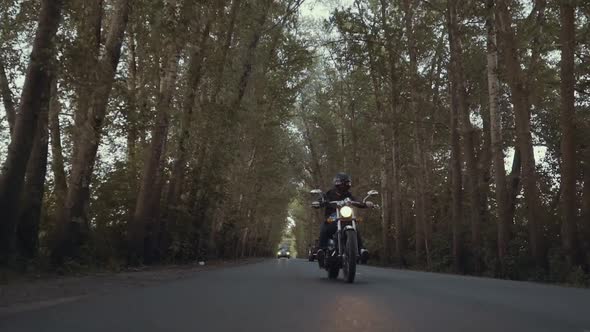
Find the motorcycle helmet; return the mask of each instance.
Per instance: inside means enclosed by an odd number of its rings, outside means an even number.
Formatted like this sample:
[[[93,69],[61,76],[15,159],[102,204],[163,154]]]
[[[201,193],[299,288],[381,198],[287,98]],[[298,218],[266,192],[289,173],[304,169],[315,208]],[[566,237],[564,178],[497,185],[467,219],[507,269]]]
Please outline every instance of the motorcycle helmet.
[[[338,191],[343,193],[347,191],[351,188],[352,183],[351,179],[349,175],[341,172],[341,173],[336,174],[336,175],[333,180],[334,187],[338,189]]]

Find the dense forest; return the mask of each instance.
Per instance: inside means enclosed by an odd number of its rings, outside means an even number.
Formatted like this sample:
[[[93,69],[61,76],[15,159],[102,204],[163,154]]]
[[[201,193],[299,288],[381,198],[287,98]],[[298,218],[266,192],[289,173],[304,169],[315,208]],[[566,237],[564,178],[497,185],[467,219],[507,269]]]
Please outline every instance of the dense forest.
[[[2,152],[4,165],[0,187],[0,252],[3,263],[21,264],[40,259],[50,265],[98,265],[112,266],[205,258],[269,255],[280,242],[294,188],[297,141],[289,122],[307,67],[314,57],[297,32],[300,1],[224,1],[100,0],[66,1],[44,0],[40,1],[1,1],[1,76],[3,99],[3,142],[11,142]]]
[[[359,196],[370,189],[379,189],[380,210],[365,212],[361,230],[375,263],[398,267],[583,285],[590,283],[590,93],[590,5],[587,1],[507,0],[466,1],[454,0],[355,0],[338,2],[325,21],[302,15],[305,0],[2,0],[0,7],[0,163],[0,266],[13,268],[98,266],[111,267],[220,258],[273,255],[290,220],[300,256],[317,237],[322,213],[310,209],[310,188],[327,189],[335,172],[346,171],[353,177],[353,192]]]
[[[343,170],[353,175],[353,193],[361,196],[371,188],[381,191],[381,213],[369,212],[361,229],[369,248],[382,264],[412,268],[520,279],[587,284],[590,264],[590,112],[590,3],[586,1],[485,1],[355,0],[348,6],[335,10],[324,25],[322,58],[315,63],[314,75],[303,89],[298,102],[300,116],[296,119],[305,147],[305,189],[329,186],[334,173]],[[320,214],[308,208],[311,196],[302,190],[292,208],[300,255],[317,237]]]

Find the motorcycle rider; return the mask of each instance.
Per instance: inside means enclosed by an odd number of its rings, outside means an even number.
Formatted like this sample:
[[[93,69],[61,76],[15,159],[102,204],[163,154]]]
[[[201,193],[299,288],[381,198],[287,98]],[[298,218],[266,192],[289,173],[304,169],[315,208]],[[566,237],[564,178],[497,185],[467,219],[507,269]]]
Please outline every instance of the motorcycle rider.
[[[333,222],[331,224],[327,221],[329,217],[336,213],[337,208],[327,203],[331,201],[340,201],[348,198],[353,201],[360,202],[352,194],[350,190],[352,183],[350,176],[348,174],[340,172],[334,177],[333,182],[334,187],[323,195],[324,198],[322,202],[316,203],[312,206],[315,208],[325,207],[324,220],[321,225],[320,231],[319,246],[320,248],[317,253],[318,263],[322,269],[324,266],[324,259],[325,253],[329,240],[337,231],[337,224]],[[367,201],[366,203],[361,203],[354,206],[359,208],[371,208],[375,205],[371,202]],[[364,248],[360,234],[357,229],[357,235],[359,248]],[[368,250],[361,250],[362,255],[368,256]],[[362,257],[365,262],[368,257]]]

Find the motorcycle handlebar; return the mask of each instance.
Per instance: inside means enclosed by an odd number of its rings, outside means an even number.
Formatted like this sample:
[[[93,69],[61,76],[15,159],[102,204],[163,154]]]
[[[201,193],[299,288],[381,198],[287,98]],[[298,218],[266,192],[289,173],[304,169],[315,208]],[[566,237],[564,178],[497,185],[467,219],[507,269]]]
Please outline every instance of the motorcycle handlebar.
[[[361,202],[349,200],[343,200],[341,201],[335,201],[325,202],[328,204],[332,205],[336,205],[337,207],[348,206],[355,206],[361,208],[367,208],[366,201],[365,202]],[[379,205],[373,203],[372,207],[370,208],[376,209],[380,209]]]
[[[328,202],[328,204],[342,206],[350,205],[357,206],[364,206],[365,204],[361,202],[354,201],[348,200],[350,201],[343,200],[341,201],[332,201]]]

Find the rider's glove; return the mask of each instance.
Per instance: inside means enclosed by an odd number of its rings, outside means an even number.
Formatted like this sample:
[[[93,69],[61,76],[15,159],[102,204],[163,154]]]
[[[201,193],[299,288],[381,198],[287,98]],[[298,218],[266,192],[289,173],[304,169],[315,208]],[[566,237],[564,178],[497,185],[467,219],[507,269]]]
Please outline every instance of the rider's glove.
[[[368,200],[365,204],[367,208],[373,208],[375,205],[373,202],[369,201]]]

